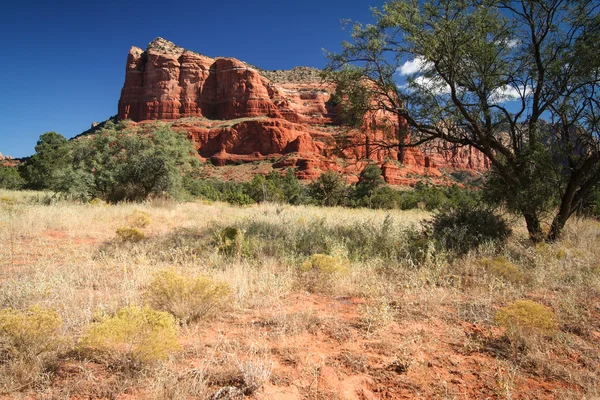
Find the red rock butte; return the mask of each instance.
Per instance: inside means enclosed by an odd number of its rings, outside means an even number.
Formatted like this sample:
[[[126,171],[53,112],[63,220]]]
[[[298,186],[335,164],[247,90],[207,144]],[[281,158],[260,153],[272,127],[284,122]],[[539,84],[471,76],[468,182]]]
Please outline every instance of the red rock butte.
[[[125,81],[118,106],[118,118],[131,120],[142,124],[158,120],[168,121],[175,130],[184,130],[193,141],[200,157],[211,160],[217,166],[267,160],[276,168],[294,167],[299,179],[314,179],[327,169],[344,173],[353,182],[370,159],[380,164],[387,183],[399,185],[414,184],[420,177],[427,176],[439,183],[449,183],[446,171],[483,171],[489,167],[489,162],[480,152],[469,148],[451,149],[443,145],[406,149],[402,162],[398,163],[398,150],[392,146],[368,146],[369,140],[381,142],[385,135],[381,128],[371,128],[372,122],[366,121],[362,129],[349,131],[340,123],[335,107],[328,101],[335,88],[320,81],[318,69],[298,67],[288,71],[265,71],[233,58],[211,58],[182,48],[162,38],[157,38],[149,44],[146,50],[136,47],[130,49],[127,60]],[[342,149],[339,145],[342,137],[347,145]]]

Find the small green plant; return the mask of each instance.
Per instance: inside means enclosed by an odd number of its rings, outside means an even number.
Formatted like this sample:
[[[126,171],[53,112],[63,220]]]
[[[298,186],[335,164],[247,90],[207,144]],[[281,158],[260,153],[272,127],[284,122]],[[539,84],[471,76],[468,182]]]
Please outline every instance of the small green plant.
[[[0,392],[21,391],[26,388],[37,387],[50,381],[52,367],[57,361],[65,341],[60,332],[62,320],[56,312],[47,308],[34,306],[23,312],[12,309],[0,309]]]
[[[301,279],[306,286],[307,290],[314,292],[320,292],[329,291],[333,285],[336,278],[342,277],[348,275],[349,271],[347,262],[337,257],[323,254],[314,254],[303,262],[299,268]]]
[[[519,336],[524,332],[533,332],[550,335],[554,333],[558,328],[558,323],[555,313],[541,304],[530,300],[518,300],[501,309],[496,313],[495,320],[498,325],[505,328],[509,336]]]
[[[145,299],[153,308],[169,312],[184,322],[206,318],[220,311],[225,305],[232,291],[231,287],[225,283],[215,281],[211,278],[202,276],[194,278],[185,277],[173,270],[158,271],[146,290]]]
[[[105,206],[109,205],[103,200],[98,198],[92,198],[88,203],[89,205],[94,206]]]
[[[229,226],[220,231],[217,235],[218,250],[222,253],[231,256],[240,256],[241,254],[244,241],[244,234],[241,229]]]
[[[141,307],[132,305],[123,308],[114,315],[91,325],[79,344],[78,348],[83,355],[111,364],[124,364],[138,367],[168,358],[170,354],[180,349],[178,338],[179,329],[176,319],[169,313],[155,310],[148,306]]]
[[[474,207],[466,203],[455,207],[447,208],[437,213],[429,224],[429,229],[432,235],[443,247],[460,255],[465,254],[484,243],[493,241],[499,244],[504,243],[512,231],[507,223],[503,218],[487,208]]]
[[[505,281],[513,283],[517,283],[522,281],[524,277],[523,272],[506,258],[499,256],[501,257],[489,258],[485,258],[481,260],[481,264],[494,276]]]
[[[146,228],[151,222],[150,215],[146,212],[139,210],[135,210],[128,218],[128,223],[130,227],[137,228]]]
[[[119,227],[116,231],[117,238],[123,242],[131,242],[135,243],[139,242],[145,238],[145,233],[136,228],[126,227]]]
[[[58,314],[53,310],[37,306],[33,306],[26,312],[9,309],[0,309],[0,337],[2,338],[3,348],[0,348],[0,353],[5,351],[9,353],[9,356],[17,356],[25,354],[33,356],[38,356],[43,353],[56,350],[61,342],[59,331],[62,324],[62,320]]]

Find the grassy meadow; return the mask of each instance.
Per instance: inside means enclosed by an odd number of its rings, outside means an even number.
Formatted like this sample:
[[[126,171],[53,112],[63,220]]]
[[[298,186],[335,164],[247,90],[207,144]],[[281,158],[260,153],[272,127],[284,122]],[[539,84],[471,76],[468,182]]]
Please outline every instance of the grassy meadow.
[[[481,398],[516,399],[600,399],[600,222],[573,218],[560,242],[532,245],[521,221],[514,220],[514,233],[504,247],[489,243],[461,257],[445,251],[421,234],[422,224],[431,214],[423,210],[393,211],[265,204],[237,207],[222,203],[154,201],[138,204],[51,202],[44,193],[0,191],[0,393],[7,398],[124,398],[173,399],[200,398],[312,399]]]

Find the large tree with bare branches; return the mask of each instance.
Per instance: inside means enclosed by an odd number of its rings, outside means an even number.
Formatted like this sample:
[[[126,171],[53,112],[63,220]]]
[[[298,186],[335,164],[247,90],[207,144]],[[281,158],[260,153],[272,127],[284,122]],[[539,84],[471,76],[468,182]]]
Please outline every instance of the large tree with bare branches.
[[[600,55],[598,51],[600,40],[600,3],[586,0],[434,0],[430,1],[403,0],[387,2],[382,9],[373,9],[375,23],[368,25],[354,24],[350,41],[344,42],[341,53],[329,53],[329,75],[336,82],[345,117],[357,123],[368,112],[381,109],[396,123],[394,138],[387,144],[401,147],[442,140],[455,146],[471,146],[486,155],[492,163],[488,184],[493,197],[524,216],[531,239],[535,241],[557,239],[568,220],[600,181],[600,147],[599,134],[600,110]],[[544,231],[542,223],[549,220],[550,228]]]

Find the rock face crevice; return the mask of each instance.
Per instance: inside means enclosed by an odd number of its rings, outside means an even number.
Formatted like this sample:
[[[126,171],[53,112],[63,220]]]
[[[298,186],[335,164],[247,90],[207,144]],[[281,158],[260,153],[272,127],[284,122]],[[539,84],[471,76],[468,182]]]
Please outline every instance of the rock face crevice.
[[[397,147],[385,146],[374,151],[365,143],[385,140],[385,132],[372,128],[370,120],[366,120],[363,128],[349,133],[340,126],[335,107],[328,105],[328,101],[335,88],[320,81],[318,69],[298,67],[288,71],[262,71],[234,58],[212,58],[182,48],[162,38],[157,38],[149,44],[146,50],[136,47],[130,49],[127,59],[125,80],[118,106],[118,118],[143,123],[154,120],[170,121],[174,129],[184,130],[195,144],[199,157],[210,160],[217,165],[233,164],[270,159],[277,168],[295,167],[299,178],[314,179],[327,169],[345,173],[352,182],[365,165],[367,157],[381,165],[388,184],[413,184],[419,177],[426,176],[439,180],[443,178],[442,169],[480,171],[489,168],[489,161],[475,149],[450,149],[441,146],[405,149],[402,165],[389,161],[398,159]],[[349,145],[340,150],[339,139],[343,136]]]

